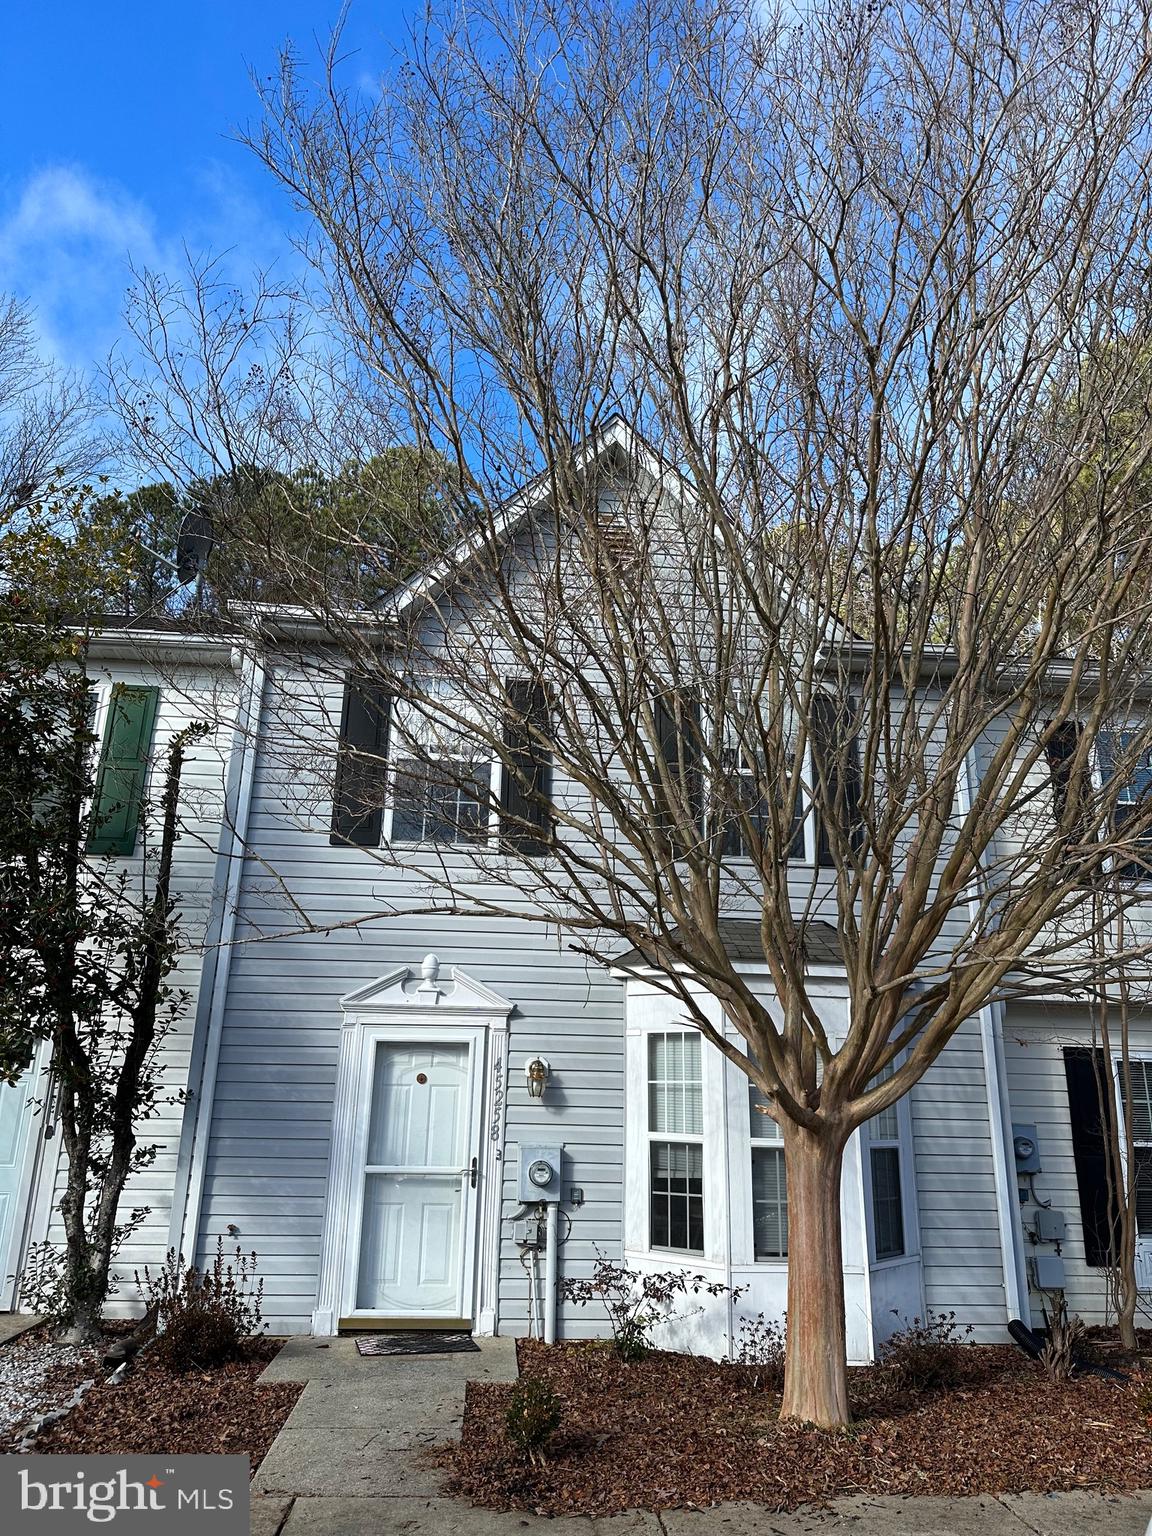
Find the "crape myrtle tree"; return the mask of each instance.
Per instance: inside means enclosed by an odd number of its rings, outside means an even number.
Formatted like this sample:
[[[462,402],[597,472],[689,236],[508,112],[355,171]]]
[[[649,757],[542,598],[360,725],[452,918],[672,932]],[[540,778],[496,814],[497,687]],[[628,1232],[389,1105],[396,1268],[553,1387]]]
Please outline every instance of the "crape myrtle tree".
[[[700,1033],[758,1087],[783,1135],[788,1181],[788,1340],[783,1415],[830,1427],[848,1421],[840,1207],[842,1156],[853,1131],[912,1089],[965,1020],[991,1001],[1059,983],[1078,997],[1145,955],[1137,884],[1109,876],[1140,855],[1152,818],[1137,787],[1152,744],[1147,410],[1132,410],[1130,354],[1148,322],[1151,64],[1145,8],[1027,0],[1007,10],[966,3],[782,11],[730,1],[480,4],[433,11],[371,98],[343,88],[336,41],[325,86],[287,55],[253,146],[313,221],[312,254],[343,333],[414,442],[449,456],[460,488],[459,539],[429,540],[414,601],[388,600],[358,619],[319,584],[294,588],[358,674],[358,719],[335,786],[336,833],[400,861],[397,811],[428,845],[414,896],[363,915],[430,909],[543,923],[601,962],[634,946]],[[812,993],[804,953],[816,919],[835,923],[849,995],[846,1018],[830,1022]],[[719,919],[734,912],[758,918],[771,1001],[724,948]],[[1124,952],[1089,938],[1131,908]],[[802,817],[817,855],[807,867],[793,857]],[[395,841],[378,846],[386,799]]]
[[[112,761],[98,774],[91,680],[86,665],[88,625],[82,614],[90,595],[129,570],[129,551],[117,547],[85,489],[32,506],[0,536],[0,868],[0,1082],[16,1082],[47,1042],[47,1084],[40,1108],[59,1132],[63,1153],[63,1190],[58,1207],[64,1234],[61,1255],[42,1266],[54,1313],[70,1341],[97,1339],[116,1248],[144,1211],[124,1213],[120,1204],[129,1176],[153,1162],[156,1151],[139,1133],[167,1094],[157,1050],[187,1000],[170,982],[180,945],[172,866],[179,830],[178,798],[185,752],[205,728],[195,723],[173,737],[155,779],[159,829],[141,868],[91,854],[105,825],[121,814],[139,786]],[[122,728],[115,691],[110,706],[110,734]]]

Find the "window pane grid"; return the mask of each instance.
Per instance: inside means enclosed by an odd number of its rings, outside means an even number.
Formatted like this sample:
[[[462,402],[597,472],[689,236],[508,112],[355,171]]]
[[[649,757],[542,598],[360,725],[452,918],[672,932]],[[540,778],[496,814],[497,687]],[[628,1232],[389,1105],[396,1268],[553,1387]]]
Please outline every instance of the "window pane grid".
[[[1136,1059],[1128,1062],[1128,1082],[1122,1063],[1119,1067],[1118,1072],[1121,1095],[1129,1128],[1134,1142],[1139,1143],[1152,1142],[1152,1062]]]
[[[785,1159],[783,1149],[767,1147],[754,1147],[751,1154],[754,1254],[756,1260],[787,1257],[788,1216]]]
[[[653,1142],[650,1149],[651,1204],[650,1209],[650,1247],[702,1254],[704,1249],[703,1204],[703,1147],[696,1144]]]
[[[699,1136],[703,1134],[702,1089],[700,1038],[698,1034],[682,1032],[650,1035],[648,1041],[649,1083],[649,1131],[659,1134]]]
[[[483,836],[487,828],[491,765],[458,763],[437,773],[435,764],[411,759],[402,759],[397,762],[393,788],[392,840],[397,842],[444,843],[471,841]]]
[[[1138,1235],[1142,1238],[1152,1237],[1152,1148],[1145,1146],[1135,1146],[1134,1151],[1134,1171],[1135,1207]]]
[[[873,1144],[888,1143],[899,1143],[900,1131],[898,1107],[894,1104],[876,1114],[870,1121],[870,1139]],[[886,1081],[894,1075],[897,1063],[893,1060],[876,1073],[869,1086],[873,1087]]]
[[[783,1140],[779,1126],[767,1111],[768,1099],[755,1084],[749,1082],[749,1126],[750,1136],[753,1141],[763,1141],[778,1142]]]
[[[875,1246],[877,1260],[902,1256],[905,1252],[899,1148],[874,1146],[870,1149]]]

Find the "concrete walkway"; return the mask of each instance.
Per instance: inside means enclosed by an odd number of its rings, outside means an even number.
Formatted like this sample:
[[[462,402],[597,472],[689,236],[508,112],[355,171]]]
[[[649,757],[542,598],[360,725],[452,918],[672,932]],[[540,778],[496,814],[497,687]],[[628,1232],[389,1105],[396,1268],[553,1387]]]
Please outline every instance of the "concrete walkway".
[[[0,1312],[0,1345],[9,1342],[34,1328],[41,1320],[40,1316],[35,1314],[8,1312]]]
[[[421,1454],[431,1445],[459,1436],[465,1385],[469,1380],[510,1381],[516,1374],[514,1340],[482,1340],[480,1353],[361,1358],[352,1339],[291,1339],[264,1373],[263,1381],[305,1381],[305,1389],[253,1481],[253,1536],[518,1536],[870,1536],[1144,1536],[1152,1517],[1152,1493],[1120,1498],[1082,1493],[945,1499],[857,1498],[836,1501],[829,1510],[781,1516],[753,1506],[729,1505],[705,1511],[640,1512],[608,1518],[539,1518],[520,1512],[499,1514],[444,1497],[440,1469],[427,1465]]]

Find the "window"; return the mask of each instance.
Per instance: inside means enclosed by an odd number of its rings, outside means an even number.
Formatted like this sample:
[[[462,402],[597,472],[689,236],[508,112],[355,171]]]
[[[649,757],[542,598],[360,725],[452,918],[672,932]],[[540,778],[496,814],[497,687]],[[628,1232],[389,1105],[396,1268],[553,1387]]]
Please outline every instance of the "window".
[[[759,836],[771,830],[771,813],[769,803],[762,792],[761,774],[744,752],[734,748],[726,750],[722,757],[722,765],[728,780],[727,791]],[[724,857],[751,857],[752,849],[742,821],[734,808],[727,808],[727,818],[724,830],[723,853]],[[805,858],[805,808],[799,792],[793,809],[792,834],[787,856],[790,860],[801,861]]]
[[[749,1112],[750,1122],[754,1257],[758,1261],[786,1258],[788,1250],[788,1213],[785,1157],[780,1130],[776,1123],[765,1111],[767,1101],[755,1084],[749,1083]]]
[[[1116,1063],[1121,1100],[1132,1141],[1134,1164],[1135,1210],[1139,1237],[1152,1237],[1152,1061],[1135,1059],[1128,1062],[1128,1082],[1121,1062]]]
[[[703,1099],[700,1037],[696,1032],[678,1031],[652,1034],[648,1037],[648,1105],[650,1204],[649,1247],[700,1254],[704,1253],[703,1146]]]
[[[391,838],[392,842],[433,843],[456,843],[479,840],[487,832],[491,773],[491,764],[446,759],[432,762],[404,758],[397,761],[394,775]]]
[[[875,1259],[879,1261],[903,1256],[906,1250],[903,1213],[900,1119],[898,1104],[880,1111],[870,1122],[870,1145],[869,1150]],[[885,1081],[895,1071],[895,1063],[891,1063],[878,1074],[874,1082]]]
[[[1117,790],[1113,812],[1114,834],[1118,840],[1125,837],[1125,824],[1136,815],[1146,816],[1149,808],[1148,798],[1152,788],[1152,750],[1136,751],[1138,737],[1136,732],[1122,730],[1100,734],[1098,745],[1101,777],[1106,783],[1122,772],[1123,780]],[[1152,827],[1139,832],[1134,841],[1138,847],[1147,848],[1148,852],[1127,860],[1119,859],[1116,863],[1116,872],[1125,877],[1148,878],[1152,873]]]

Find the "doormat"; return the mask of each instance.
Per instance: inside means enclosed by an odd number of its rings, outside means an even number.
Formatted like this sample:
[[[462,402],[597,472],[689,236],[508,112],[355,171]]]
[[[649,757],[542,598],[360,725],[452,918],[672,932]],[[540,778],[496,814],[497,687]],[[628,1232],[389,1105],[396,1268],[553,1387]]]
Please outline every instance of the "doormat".
[[[421,1330],[392,1332],[356,1337],[356,1346],[360,1355],[367,1357],[394,1355],[425,1355],[464,1352],[479,1352],[479,1347],[469,1333],[442,1333]]]

